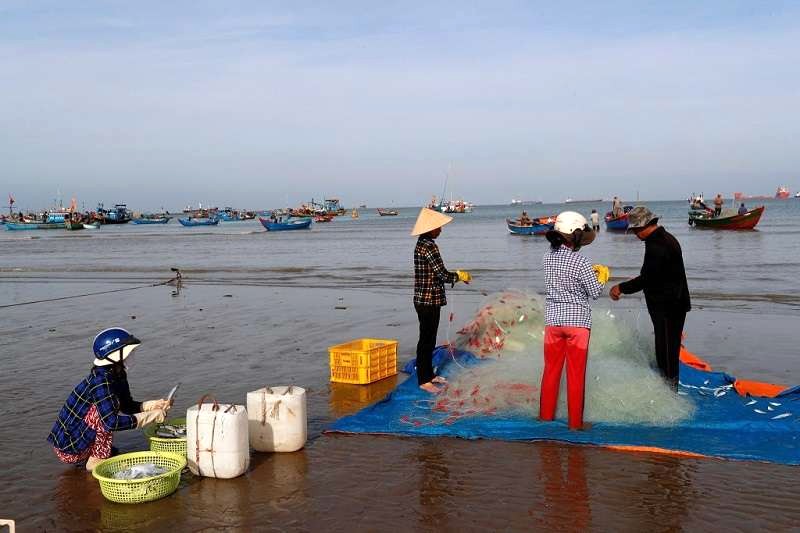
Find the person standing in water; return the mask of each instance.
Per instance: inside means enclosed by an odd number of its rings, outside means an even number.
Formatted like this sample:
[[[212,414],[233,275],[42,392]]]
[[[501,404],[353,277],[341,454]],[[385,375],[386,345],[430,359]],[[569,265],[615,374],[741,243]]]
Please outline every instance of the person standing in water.
[[[588,259],[578,252],[582,247],[593,242],[595,235],[581,214],[567,210],[557,216],[554,229],[547,232],[546,237],[550,243],[550,248],[543,257],[543,265],[546,293],[544,345],[544,369],[542,377],[540,399],[540,421],[554,421],[563,368],[566,360],[568,397],[568,425],[571,430],[585,429],[583,420],[585,375],[592,321],[589,299],[596,299],[609,276],[609,269],[602,265],[591,265]]]
[[[466,271],[448,271],[445,267],[435,240],[441,233],[443,226],[452,221],[451,217],[427,208],[422,208],[411,234],[418,237],[413,256],[415,277],[413,302],[419,321],[419,336],[416,355],[416,367],[418,382],[421,389],[434,394],[441,390],[436,384],[447,382],[443,377],[434,375],[432,360],[440,319],[441,307],[447,305],[444,284],[449,283],[453,286],[458,280],[468,284],[472,276]]]
[[[139,402],[132,399],[126,371],[132,353],[142,343],[123,328],[109,328],[99,333],[94,339],[93,348],[95,357],[90,374],[77,384],[62,407],[47,439],[54,448],[56,456],[64,463],[78,465],[85,463],[86,470],[91,471],[100,463],[112,455],[113,431],[141,428],[153,423],[164,422],[166,411],[172,406],[168,400],[162,399]]]
[[[662,227],[658,225],[658,218],[647,207],[639,206],[628,212],[629,230],[634,232],[639,239],[645,243],[645,253],[640,275],[632,279],[614,286],[609,293],[610,298],[615,301],[619,300],[623,294],[632,294],[643,290],[647,307],[654,329],[656,360],[662,376],[677,390],[679,375],[679,359],[682,333],[687,312],[692,309],[680,243]]]
[[[599,215],[596,210],[597,209],[592,209],[590,217],[592,225],[592,229],[595,233],[599,233],[600,229],[599,220]]]

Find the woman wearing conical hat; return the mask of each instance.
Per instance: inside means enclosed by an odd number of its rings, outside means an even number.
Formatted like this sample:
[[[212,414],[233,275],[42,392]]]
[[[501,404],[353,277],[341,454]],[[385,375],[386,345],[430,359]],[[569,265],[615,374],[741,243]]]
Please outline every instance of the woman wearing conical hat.
[[[435,347],[441,309],[446,303],[444,284],[460,281],[467,283],[471,280],[471,275],[465,271],[450,272],[445,267],[435,240],[441,233],[443,226],[452,221],[451,217],[427,208],[422,208],[411,234],[419,237],[414,252],[414,266],[415,280],[413,301],[419,320],[419,340],[417,346],[416,369],[420,388],[434,394],[441,390],[436,384],[445,382],[445,378],[434,375],[432,360],[433,351]]]

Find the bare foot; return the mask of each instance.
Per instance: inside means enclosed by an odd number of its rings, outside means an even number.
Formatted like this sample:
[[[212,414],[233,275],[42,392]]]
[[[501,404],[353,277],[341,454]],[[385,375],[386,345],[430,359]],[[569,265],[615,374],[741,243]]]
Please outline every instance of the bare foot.
[[[429,382],[419,386],[419,388],[427,392],[434,394],[439,394],[442,390],[431,382]]]
[[[434,383],[445,384],[447,383],[447,379],[445,377],[441,376],[437,376],[433,378],[431,382]]]

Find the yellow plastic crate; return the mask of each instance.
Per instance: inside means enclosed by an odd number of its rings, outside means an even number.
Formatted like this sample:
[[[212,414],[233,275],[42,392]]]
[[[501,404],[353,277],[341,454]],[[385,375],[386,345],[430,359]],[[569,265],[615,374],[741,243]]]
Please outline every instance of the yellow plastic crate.
[[[394,340],[364,338],[329,347],[331,380],[333,382],[356,384],[368,384],[397,374],[397,359],[398,341]]]

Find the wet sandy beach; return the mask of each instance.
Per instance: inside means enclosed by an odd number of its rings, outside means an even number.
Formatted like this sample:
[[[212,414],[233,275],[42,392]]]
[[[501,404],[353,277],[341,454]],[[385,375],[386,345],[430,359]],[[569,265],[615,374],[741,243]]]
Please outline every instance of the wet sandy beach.
[[[406,290],[324,289],[252,287],[235,284],[191,283],[191,272],[179,296],[166,286],[76,300],[68,305],[56,303],[9,308],[3,316],[0,338],[3,371],[0,375],[1,424],[4,440],[0,466],[8,481],[0,487],[3,515],[14,518],[22,529],[73,530],[262,529],[287,530],[388,530],[583,529],[602,531],[670,531],[712,528],[791,530],[800,522],[796,468],[778,465],[629,453],[549,443],[512,443],[441,438],[412,439],[383,436],[322,434],[328,423],[382,398],[405,374],[365,387],[328,384],[327,346],[353,338],[379,335],[399,339],[401,363],[412,357],[417,325]],[[296,384],[309,388],[309,443],[304,451],[282,455],[253,454],[250,472],[234,480],[200,479],[185,475],[176,495],[147,505],[127,506],[105,502],[94,479],[82,471],[59,464],[44,439],[66,394],[89,368],[91,335],[110,324],[126,326],[144,341],[129,375],[135,397],[145,399],[164,395],[176,381],[183,382],[174,412],[180,412],[206,393],[214,393],[220,401],[244,403],[245,392],[267,385]],[[689,346],[721,369],[740,376],[783,382],[799,374],[800,363],[778,344],[767,365],[757,350],[768,335],[795,322],[796,318],[701,310],[689,313]],[[26,296],[53,291],[75,294],[125,285],[75,281],[71,283],[13,283]],[[139,431],[117,433],[115,443],[123,452],[144,449],[147,443]],[[464,319],[480,299],[480,293],[454,293],[452,310]],[[628,309],[616,309],[630,321],[643,320],[640,301],[628,300]],[[785,337],[771,338],[769,343],[788,342]]]

